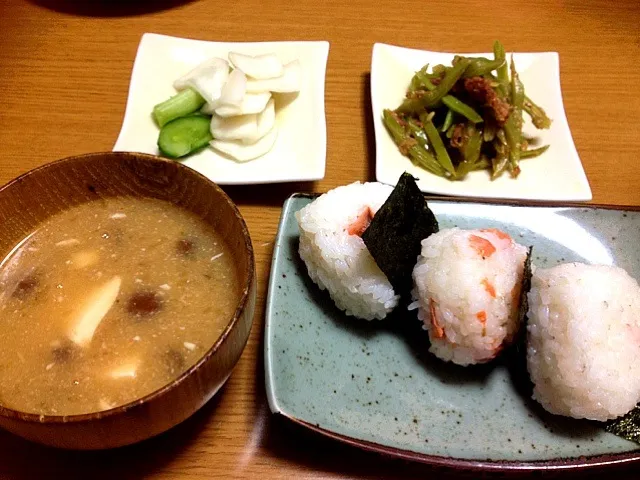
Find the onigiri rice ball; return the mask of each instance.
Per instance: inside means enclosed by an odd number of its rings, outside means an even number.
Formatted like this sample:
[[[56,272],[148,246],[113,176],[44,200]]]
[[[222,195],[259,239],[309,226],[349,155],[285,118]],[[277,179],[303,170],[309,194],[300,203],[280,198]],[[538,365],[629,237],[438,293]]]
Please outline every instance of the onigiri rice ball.
[[[443,360],[462,365],[484,363],[494,358],[515,336],[520,326],[518,310],[527,248],[516,243],[508,234],[496,229],[466,230],[453,228],[442,230],[422,241],[422,250],[413,272],[414,286],[413,294],[414,301],[409,308],[418,308],[418,317],[423,321],[431,342],[430,351]]]
[[[387,199],[392,191],[392,187],[377,182],[365,183],[356,182],[352,184],[339,187],[324,194],[295,214],[299,225],[300,234],[299,253],[307,268],[310,278],[322,289],[326,289],[338,308],[344,310],[347,314],[367,320],[382,319],[397,306],[399,299],[388,279],[375,262],[360,236],[364,231],[375,214]]]
[[[532,285],[528,298],[529,302],[527,346],[527,365],[534,387],[533,397],[548,411],[555,414],[602,421],[615,418],[628,412],[640,401],[640,288],[636,280],[619,267],[570,263],[547,269],[537,269],[532,278]]]

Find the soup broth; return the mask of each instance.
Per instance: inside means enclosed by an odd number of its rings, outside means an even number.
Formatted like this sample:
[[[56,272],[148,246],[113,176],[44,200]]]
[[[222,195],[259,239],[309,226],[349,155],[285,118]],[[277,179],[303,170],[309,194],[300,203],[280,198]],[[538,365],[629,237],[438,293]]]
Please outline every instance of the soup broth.
[[[192,213],[160,200],[123,197],[96,201],[72,208],[51,218],[25,239],[5,258],[0,267],[0,404],[25,412],[54,415],[80,414],[104,410],[133,401],[162,387],[192,366],[215,342],[231,319],[239,297],[238,277],[228,248],[218,233]]]

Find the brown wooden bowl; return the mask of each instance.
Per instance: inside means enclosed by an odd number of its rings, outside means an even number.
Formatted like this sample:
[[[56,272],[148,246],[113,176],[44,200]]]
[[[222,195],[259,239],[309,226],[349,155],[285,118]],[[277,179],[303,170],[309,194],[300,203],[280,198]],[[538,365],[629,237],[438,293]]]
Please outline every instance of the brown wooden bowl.
[[[17,178],[0,189],[0,258],[4,258],[16,244],[30,233],[46,218],[72,206],[104,197],[123,196],[151,197],[168,201],[195,213],[216,229],[226,240],[236,259],[235,263],[241,283],[241,295],[236,311],[218,340],[197,363],[170,384],[136,401],[104,412],[67,416],[43,416],[21,412],[0,406],[0,426],[24,438],[52,446],[73,449],[104,449],[135,443],[163,432],[186,419],[211,399],[229,377],[245,346],[250,332],[255,307],[256,289],[254,254],[246,225],[236,206],[218,186],[192,169],[175,162],[144,154],[107,152],[83,155],[60,160],[35,169]]]

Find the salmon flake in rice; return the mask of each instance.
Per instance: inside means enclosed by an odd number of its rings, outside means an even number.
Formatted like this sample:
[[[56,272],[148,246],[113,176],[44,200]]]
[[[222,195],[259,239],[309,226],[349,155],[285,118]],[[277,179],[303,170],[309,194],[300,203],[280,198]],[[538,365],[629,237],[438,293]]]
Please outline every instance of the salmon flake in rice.
[[[352,184],[336,188],[322,195],[295,214],[300,232],[299,254],[306,266],[310,278],[322,289],[327,290],[336,306],[350,315],[368,320],[382,319],[397,306],[399,299],[389,281],[374,260],[361,237],[376,213],[392,192],[392,187],[375,182],[365,183],[356,182]]]
[[[495,229],[467,230],[453,228],[439,231],[422,241],[422,250],[413,272],[414,284],[413,296],[414,301],[409,308],[418,308],[418,315],[429,335],[431,343],[430,351],[443,360],[465,365],[487,362],[496,357],[501,350],[513,340],[520,326],[518,313],[519,296],[528,248],[518,244],[506,233]]]

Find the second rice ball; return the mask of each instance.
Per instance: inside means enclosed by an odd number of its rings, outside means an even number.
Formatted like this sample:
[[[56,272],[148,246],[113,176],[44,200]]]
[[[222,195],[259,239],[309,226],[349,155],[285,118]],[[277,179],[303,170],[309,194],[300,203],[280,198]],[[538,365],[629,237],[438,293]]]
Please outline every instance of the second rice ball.
[[[516,243],[508,234],[496,229],[464,230],[454,228],[441,231],[422,241],[422,250],[413,272],[414,286],[412,307],[419,309],[418,316],[423,321],[431,342],[430,351],[443,360],[465,365],[487,362],[495,357],[505,345],[511,342],[519,329],[519,303],[527,248]]]

